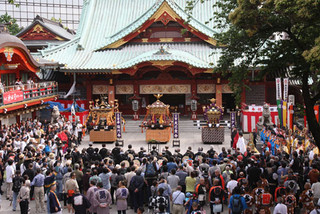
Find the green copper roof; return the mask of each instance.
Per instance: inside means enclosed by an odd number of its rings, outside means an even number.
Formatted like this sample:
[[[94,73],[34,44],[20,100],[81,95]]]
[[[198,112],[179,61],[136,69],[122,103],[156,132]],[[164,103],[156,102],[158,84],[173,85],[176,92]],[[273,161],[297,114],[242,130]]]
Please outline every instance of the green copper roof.
[[[188,16],[184,10],[186,5],[185,0],[85,0],[79,26],[78,31],[74,39],[59,46],[46,49],[41,51],[42,57],[49,60],[53,60],[66,65],[64,69],[82,69],[86,70],[95,69],[121,69],[128,68],[141,62],[151,60],[175,60],[187,63],[196,67],[203,68],[211,68],[210,62],[215,64],[220,55],[216,54],[209,56],[215,50],[208,44],[200,44],[196,47],[192,43],[180,45],[176,44],[169,44],[169,55],[159,55],[153,54],[160,49],[161,44],[122,45],[120,50],[106,49],[100,52],[99,50],[121,39],[136,30],[150,18],[151,18],[164,2],[167,2],[170,7],[185,21]],[[218,0],[208,0],[202,3],[197,4],[193,11],[192,17],[189,24],[196,29],[208,36],[211,38],[214,32],[214,27],[213,23],[205,24],[213,15],[215,9],[211,6]]]
[[[46,59],[53,60],[66,64],[65,70],[109,70],[126,69],[143,62],[154,61],[172,60],[186,63],[195,67],[209,69],[214,67],[219,59],[221,51],[213,48],[205,44],[175,44],[169,43],[167,44],[148,44],[126,45],[121,49],[117,49],[94,52],[89,52],[84,50],[80,51],[76,51],[74,55],[51,54],[46,56]],[[76,45],[72,45],[66,49],[66,53],[74,51],[77,47]],[[161,47],[164,47],[165,53],[160,54]],[[215,54],[211,53],[215,52]]]

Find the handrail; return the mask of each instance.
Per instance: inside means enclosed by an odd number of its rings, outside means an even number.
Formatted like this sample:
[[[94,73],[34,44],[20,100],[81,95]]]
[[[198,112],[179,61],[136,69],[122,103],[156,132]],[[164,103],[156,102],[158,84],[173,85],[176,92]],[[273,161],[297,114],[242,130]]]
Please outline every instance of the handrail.
[[[56,95],[58,94],[58,83],[53,81],[47,81],[49,82],[44,82],[29,84],[16,85],[0,88],[0,105],[3,105],[17,103],[24,101],[25,101]],[[19,95],[19,99],[12,98],[13,97],[15,97],[15,94],[17,98]],[[10,101],[8,101],[9,97],[11,97]]]
[[[0,88],[0,92],[2,93],[15,90],[27,90],[33,88],[43,88],[52,86],[58,83],[53,81],[52,81],[48,81],[46,82],[42,82],[29,84],[25,84],[15,85],[7,86]]]

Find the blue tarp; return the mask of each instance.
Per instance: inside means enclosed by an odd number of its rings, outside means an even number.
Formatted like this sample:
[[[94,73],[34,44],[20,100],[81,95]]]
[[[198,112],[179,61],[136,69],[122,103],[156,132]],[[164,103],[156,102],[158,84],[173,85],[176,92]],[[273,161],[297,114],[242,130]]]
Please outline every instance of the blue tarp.
[[[54,106],[58,106],[60,112],[71,112],[71,106],[68,108],[64,108],[61,103],[57,102],[47,101],[49,102],[44,103],[50,105],[46,108],[49,109],[53,109]],[[75,104],[75,111],[77,112],[81,112],[86,111],[86,110],[82,108],[77,104]]]

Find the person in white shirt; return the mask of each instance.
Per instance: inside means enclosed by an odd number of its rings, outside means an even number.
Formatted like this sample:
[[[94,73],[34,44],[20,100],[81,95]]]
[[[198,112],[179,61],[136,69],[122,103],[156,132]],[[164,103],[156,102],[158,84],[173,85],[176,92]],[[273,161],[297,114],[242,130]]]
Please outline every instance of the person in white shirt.
[[[6,187],[7,199],[12,200],[13,194],[12,188],[13,184],[13,179],[15,172],[13,165],[13,161],[14,160],[10,159],[8,161],[8,166],[6,168]]]
[[[238,148],[243,155],[246,151],[246,145],[245,141],[243,137],[243,135],[240,131],[239,136],[239,138],[237,142],[237,150]]]
[[[233,190],[238,184],[238,182],[237,182],[234,174],[230,174],[230,176],[231,180],[227,183],[227,187],[226,185],[229,195],[232,195]]]
[[[320,213],[320,198],[315,205],[315,209],[310,212],[310,214],[316,214]]]
[[[184,207],[185,195],[182,191],[181,193],[182,188],[181,186],[177,186],[177,188],[175,192],[173,192],[172,197],[172,205],[173,203],[172,212],[174,214],[181,214],[185,213],[184,211]]]
[[[287,214],[287,207],[284,203],[283,205],[283,199],[282,197],[278,197],[277,199],[278,203],[275,207],[273,213],[274,214]]]

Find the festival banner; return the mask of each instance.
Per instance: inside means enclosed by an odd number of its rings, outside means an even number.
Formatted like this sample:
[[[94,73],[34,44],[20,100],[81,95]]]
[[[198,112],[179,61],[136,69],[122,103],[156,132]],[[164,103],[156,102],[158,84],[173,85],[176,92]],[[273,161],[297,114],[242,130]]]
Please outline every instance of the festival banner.
[[[294,112],[293,105],[291,104],[289,104],[288,109],[288,114],[287,127],[292,130],[293,130],[293,122],[294,118],[293,114],[294,116]]]
[[[276,100],[282,100],[282,93],[281,82],[281,78],[276,78]]]
[[[115,112],[116,124],[116,135],[118,139],[121,139],[122,138],[121,125],[121,112]]]
[[[279,121],[280,121],[280,125],[282,125],[282,95],[281,82],[281,78],[276,78],[276,99],[278,111]]]
[[[179,113],[173,113],[173,137],[174,139],[178,139],[179,137]]]
[[[316,117],[318,124],[319,122],[319,109],[320,111],[319,105],[315,105],[314,108],[315,117]]]
[[[286,101],[282,101],[282,124],[285,128],[287,125],[287,103]]]
[[[3,95],[3,104],[7,104],[23,101],[24,97],[23,99],[23,92],[18,90],[13,90],[15,91],[4,92]]]
[[[230,114],[230,119],[231,127],[236,127],[236,112],[235,111],[231,111]]]
[[[288,101],[288,97],[289,83],[289,78],[284,78],[283,81],[283,87],[284,85],[283,92],[283,99],[284,101]]]

